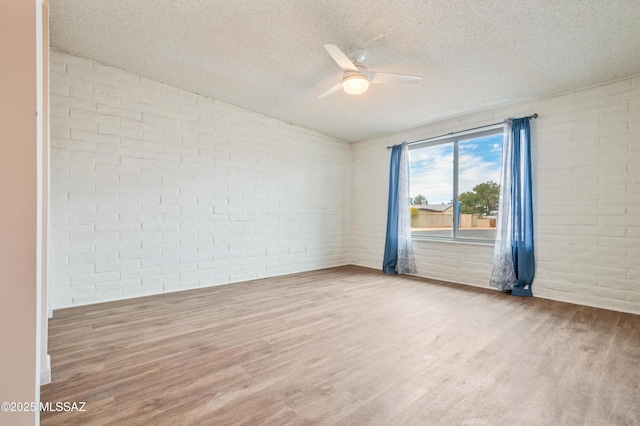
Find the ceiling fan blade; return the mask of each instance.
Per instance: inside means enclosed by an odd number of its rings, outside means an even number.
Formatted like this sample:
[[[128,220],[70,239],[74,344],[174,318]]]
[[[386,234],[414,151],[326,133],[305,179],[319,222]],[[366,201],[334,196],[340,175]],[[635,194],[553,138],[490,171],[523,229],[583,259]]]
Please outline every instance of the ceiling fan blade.
[[[387,73],[369,72],[368,77],[370,83],[383,83],[406,84],[415,84],[419,83],[423,78],[419,76],[415,76],[396,74]]]
[[[319,94],[318,99],[321,99],[328,96],[341,89],[342,89],[342,82],[340,82],[338,83],[327,90],[320,95]]]
[[[352,62],[337,46],[330,44],[325,44],[324,46],[325,48],[337,64],[344,70],[359,72],[355,65]]]

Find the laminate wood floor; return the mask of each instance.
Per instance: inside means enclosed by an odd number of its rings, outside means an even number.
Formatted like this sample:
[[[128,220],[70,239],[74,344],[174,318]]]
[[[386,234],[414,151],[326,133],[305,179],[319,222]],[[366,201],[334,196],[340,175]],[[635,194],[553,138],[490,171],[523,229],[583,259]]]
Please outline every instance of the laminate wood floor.
[[[494,291],[410,277],[389,276],[372,269],[349,266],[229,285],[59,310],[49,322],[49,352],[52,358],[53,382],[41,388],[41,401],[87,401],[86,412],[42,412],[42,425],[78,424],[99,425],[232,425],[550,425],[640,425],[640,316],[533,298],[518,298]]]

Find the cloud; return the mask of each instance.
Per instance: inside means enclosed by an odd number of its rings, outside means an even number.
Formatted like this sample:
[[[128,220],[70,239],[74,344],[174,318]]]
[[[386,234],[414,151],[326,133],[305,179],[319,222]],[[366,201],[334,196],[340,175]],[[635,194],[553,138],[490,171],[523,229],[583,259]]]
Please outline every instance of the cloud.
[[[453,150],[451,144],[430,147],[414,150],[410,152],[410,180],[411,196],[414,197],[419,194],[424,195],[430,203],[434,203],[449,202],[452,198]]]
[[[410,151],[410,160],[411,196],[414,197],[419,194],[423,194],[431,204],[448,203],[453,197],[453,143],[439,145],[417,149]],[[503,147],[500,142],[501,134],[459,143],[459,193],[471,191],[475,185],[491,180],[500,183],[501,156],[501,149],[496,150],[496,146]]]

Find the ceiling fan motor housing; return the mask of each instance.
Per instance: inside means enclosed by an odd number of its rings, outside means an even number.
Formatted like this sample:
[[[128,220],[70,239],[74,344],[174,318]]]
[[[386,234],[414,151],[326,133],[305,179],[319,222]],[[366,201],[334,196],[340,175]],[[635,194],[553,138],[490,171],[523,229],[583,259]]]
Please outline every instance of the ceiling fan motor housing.
[[[364,76],[368,81],[368,72],[367,68],[363,65],[359,64],[354,64],[358,70],[358,72],[347,70],[344,71],[343,77],[343,81],[348,78],[354,76]]]

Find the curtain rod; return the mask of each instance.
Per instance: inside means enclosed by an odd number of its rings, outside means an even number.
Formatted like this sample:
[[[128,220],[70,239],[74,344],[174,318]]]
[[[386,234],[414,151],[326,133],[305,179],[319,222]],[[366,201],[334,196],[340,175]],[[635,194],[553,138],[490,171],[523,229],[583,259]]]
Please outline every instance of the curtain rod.
[[[474,130],[477,130],[502,124],[507,120],[504,121],[481,126],[450,133],[428,138],[409,142],[407,142],[407,146],[412,144],[425,142],[449,136],[453,136]],[[531,118],[535,119],[538,118],[538,114],[536,113],[530,115],[523,118]],[[387,150],[393,148],[393,146],[387,146]]]

